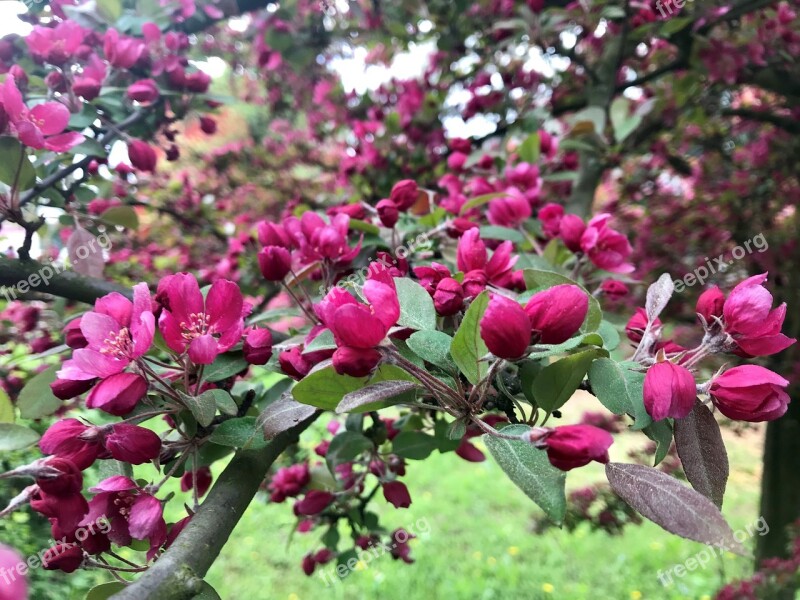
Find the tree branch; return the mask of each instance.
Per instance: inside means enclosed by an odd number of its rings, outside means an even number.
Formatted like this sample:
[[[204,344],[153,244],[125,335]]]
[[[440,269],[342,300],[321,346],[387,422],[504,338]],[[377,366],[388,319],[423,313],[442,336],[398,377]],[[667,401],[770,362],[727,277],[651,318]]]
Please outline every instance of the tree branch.
[[[172,545],[139,579],[122,591],[111,597],[115,600],[182,600],[192,598],[201,591],[202,579],[217,557],[260,486],[270,466],[288,446],[296,442],[299,435],[318,417],[318,413],[277,436],[262,450],[246,450],[238,452],[222,473],[203,504]]]
[[[85,277],[72,271],[66,270],[58,270],[63,268],[44,264],[34,260],[21,260],[0,256],[0,294],[9,300],[13,300],[19,294],[30,291],[50,294],[68,299],[92,304],[96,299],[112,292],[117,292],[128,297],[132,297],[132,290],[115,283],[99,279]],[[21,283],[25,283],[28,290],[20,290],[17,286]]]
[[[20,196],[19,206],[22,206],[33,200],[46,190],[55,185],[67,177],[75,171],[86,167],[96,157],[89,155],[79,161],[66,166],[58,170],[38,183],[24,194]],[[142,120],[147,114],[147,110],[141,110],[131,114],[113,129],[109,129],[106,133],[97,140],[99,144],[104,146],[116,140],[120,132],[128,128]]]

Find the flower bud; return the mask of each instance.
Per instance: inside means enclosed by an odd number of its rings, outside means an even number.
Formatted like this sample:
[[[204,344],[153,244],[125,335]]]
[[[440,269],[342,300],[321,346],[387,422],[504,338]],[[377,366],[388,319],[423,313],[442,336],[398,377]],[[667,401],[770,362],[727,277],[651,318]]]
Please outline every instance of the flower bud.
[[[790,399],[784,388],[790,383],[777,374],[763,367],[755,365],[744,365],[729,369],[713,380],[709,392],[712,400],[717,408],[728,418],[752,422],[770,421],[779,418],[786,412]]]
[[[258,255],[259,266],[263,276],[266,280],[275,282],[282,281],[291,269],[291,255],[287,249],[279,246],[267,246],[260,251]]]
[[[129,158],[132,165],[137,169],[144,171],[155,172],[157,161],[157,157],[155,151],[150,145],[143,141],[139,140],[133,140],[127,144]]]
[[[126,423],[118,423],[111,426],[111,432],[105,439],[104,446],[116,460],[136,465],[146,463],[158,457],[161,449],[161,441],[158,435],[146,428]]]
[[[47,494],[58,497],[67,496],[79,493],[82,488],[83,480],[82,473],[72,461],[65,459],[53,456],[37,462],[43,467],[42,472],[36,478],[36,482],[40,489]]]
[[[207,135],[213,135],[217,130],[217,122],[213,118],[204,115],[199,118],[200,125],[200,129]]]
[[[296,515],[309,516],[317,515],[330,505],[334,501],[335,497],[332,493],[321,490],[312,489],[305,494],[304,498],[296,503],[294,507],[294,511]]]
[[[374,348],[364,348],[340,347],[333,354],[332,359],[334,368],[338,374],[345,374],[354,377],[364,377],[370,374],[380,361],[382,355]]]
[[[397,207],[401,211],[406,211],[416,202],[419,194],[419,190],[417,184],[414,180],[407,179],[397,182],[393,187],[390,194],[390,199]]]
[[[628,295],[630,290],[623,282],[612,279],[607,279],[602,282],[600,288],[605,296],[612,300],[618,300]]]
[[[656,421],[669,417],[674,418],[685,418],[691,411],[695,402],[697,393],[694,377],[686,368],[668,361],[657,363],[650,367],[645,375],[643,391],[644,405],[648,414]]]
[[[551,464],[564,471],[583,466],[594,460],[601,463],[605,463],[609,461],[608,449],[613,442],[613,437],[607,432],[591,425],[566,425],[554,429],[542,428],[533,428],[529,434],[529,441],[537,447],[546,449]]]
[[[316,564],[313,555],[309,553],[304,556],[301,563],[301,567],[306,576],[311,576],[315,570]]]
[[[145,104],[149,104],[156,101],[159,96],[159,90],[156,82],[152,79],[142,79],[130,85],[127,90],[127,95],[129,99]]]
[[[587,294],[576,285],[561,284],[535,294],[524,307],[529,318],[532,331],[539,334],[539,342],[547,344],[559,344],[567,340],[578,331],[583,323],[588,311],[589,300]]]
[[[130,413],[147,393],[148,387],[147,381],[140,375],[133,373],[118,373],[103,380],[94,388],[87,398],[86,403],[87,408],[96,408],[115,416],[122,416]]]
[[[50,384],[51,390],[56,397],[63,400],[68,400],[77,397],[90,389],[94,385],[95,379],[87,380],[69,380],[57,379]]]
[[[559,229],[559,234],[566,247],[573,252],[577,252],[581,251],[581,239],[586,228],[585,224],[579,216],[572,214],[566,214],[561,219]]]
[[[256,365],[263,365],[267,363],[272,355],[272,335],[270,331],[265,329],[254,329],[249,332],[245,338],[243,348],[244,358],[248,363]]]
[[[516,301],[500,295],[493,295],[480,323],[480,334],[490,351],[497,357],[509,360],[514,360],[520,358],[525,354],[530,342],[530,322],[526,313]]]
[[[393,228],[396,224],[399,218],[399,211],[397,206],[391,199],[383,199],[375,206],[380,220],[383,225],[388,228]]]
[[[198,497],[203,497],[208,490],[212,482],[212,475],[209,467],[205,466],[193,471],[187,471],[182,475],[180,483],[181,491],[186,492],[196,487]]]
[[[697,301],[696,308],[696,313],[702,317],[708,325],[714,325],[716,318],[721,319],[723,315],[723,308],[725,301],[725,295],[717,285],[701,293]]]
[[[404,483],[397,481],[385,483],[382,486],[385,499],[397,508],[408,508],[412,501],[407,488]]]
[[[60,543],[46,550],[42,558],[42,565],[45,570],[60,570],[66,573],[71,573],[78,569],[83,562],[83,550],[77,544],[69,543]]]
[[[452,278],[448,277],[442,279],[436,287],[433,297],[435,308],[438,314],[442,316],[451,316],[459,312],[463,307],[464,291],[460,283]]]

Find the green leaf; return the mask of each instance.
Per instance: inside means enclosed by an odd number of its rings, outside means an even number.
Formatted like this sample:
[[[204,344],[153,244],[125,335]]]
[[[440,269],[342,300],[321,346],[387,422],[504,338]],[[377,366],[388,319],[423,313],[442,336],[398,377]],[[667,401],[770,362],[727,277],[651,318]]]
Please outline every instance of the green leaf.
[[[241,352],[232,352],[219,355],[211,365],[207,365],[204,371],[204,379],[209,382],[217,382],[233,376],[246,369],[249,365]]]
[[[398,320],[398,325],[418,330],[436,330],[436,311],[430,294],[418,283],[408,278],[394,278],[400,305],[400,316]]]
[[[4,390],[0,389],[0,423],[13,423],[15,420],[15,415],[14,408],[7,393]]]
[[[487,435],[483,436],[485,444],[499,465],[511,480],[516,485],[543,510],[550,519],[559,526],[563,521],[566,509],[565,487],[566,473],[554,467],[550,462],[545,451],[537,448],[524,440],[514,441]],[[502,429],[503,434],[521,435],[531,431],[529,427],[522,425],[511,425]]]
[[[498,226],[489,225],[489,226],[480,226],[480,237],[483,239],[491,239],[496,240],[511,241],[515,243],[523,243],[525,239],[524,235],[520,232],[514,229]]]
[[[654,466],[657,466],[666,456],[669,451],[673,437],[673,431],[669,419],[653,422],[642,430],[652,441],[656,442],[656,451],[654,461]]]
[[[28,157],[27,153],[21,143],[15,138],[8,136],[4,136],[0,138],[0,181],[11,187],[16,180],[18,190],[30,189],[34,184],[36,180],[36,174],[33,166]]]
[[[106,600],[110,598],[116,593],[125,589],[126,585],[124,583],[115,581],[101,584],[94,587],[88,591],[85,597],[85,600]]]
[[[138,228],[139,222],[137,214],[133,208],[129,206],[116,206],[108,209],[101,214],[101,219],[110,224],[119,226],[134,230]]]
[[[191,412],[200,426],[207,427],[213,420],[217,409],[215,396],[210,392],[213,390],[209,390],[196,397],[179,391],[179,395]]]
[[[53,395],[50,385],[56,378],[56,372],[60,369],[60,365],[54,365],[43,371],[32,378],[21,391],[17,400],[17,406],[20,411],[20,417],[27,419],[38,419],[52,414],[62,405],[62,401]]]
[[[234,416],[238,413],[238,406],[229,393],[222,389],[211,389],[206,392],[210,393],[214,398],[216,406],[221,413]]]
[[[358,378],[337,374],[332,365],[313,372],[306,376],[293,387],[291,393],[295,400],[300,403],[328,410],[334,410],[346,394],[357,390],[364,386],[366,378]]]
[[[494,192],[486,194],[471,199],[462,206],[460,210],[460,214],[463,214],[473,208],[486,204],[492,200],[498,198],[507,197],[510,195],[505,192]]]
[[[450,353],[457,366],[471,384],[477,384],[488,373],[488,365],[478,360],[488,353],[488,348],[480,336],[479,323],[488,305],[489,299],[488,293],[484,291],[474,299],[467,310],[459,328],[455,334],[450,349]]]
[[[336,373],[332,366],[328,366],[313,372],[304,378],[293,387],[291,393],[297,402],[326,410],[335,410],[346,394],[356,391],[368,384],[384,381],[399,380],[416,381],[415,378],[395,365],[382,364],[370,378],[356,378]]]
[[[351,431],[343,431],[335,436],[331,441],[326,454],[326,461],[331,472],[335,474],[335,468],[339,465],[353,460],[364,452],[371,450],[374,446],[372,441],[362,434]]]
[[[450,371],[455,369],[455,365],[450,354],[450,350],[453,338],[444,332],[427,330],[415,332],[406,341],[409,348],[417,355],[424,360],[444,369]]]
[[[37,442],[40,437],[38,433],[26,427],[20,425],[9,423],[0,423],[0,451],[10,451],[22,449],[32,445]]]
[[[340,414],[349,412],[362,413],[377,410],[402,402],[413,402],[415,396],[414,391],[417,387],[417,383],[405,380],[397,381],[382,381],[374,383],[353,392],[346,394],[336,408],[336,413]]]
[[[600,324],[598,331],[599,335],[602,337],[603,343],[603,347],[610,352],[618,347],[620,342],[620,335],[616,327],[607,321],[603,320]]]
[[[325,329],[307,345],[304,347],[303,354],[317,351],[335,349],[337,346],[331,330]]]
[[[580,284],[560,274],[554,272],[541,270],[525,269],[523,272],[523,277],[526,284],[526,289],[538,292],[562,284],[568,284],[575,285],[582,289],[587,295],[589,300],[589,306],[586,318],[580,330],[586,333],[596,331],[600,325],[602,320],[602,311],[598,300],[594,297]]]
[[[98,13],[112,26],[122,14],[123,8],[121,0],[96,0],[96,5]]]
[[[453,425],[459,422],[457,421],[450,423],[443,419],[435,421],[434,432],[437,448],[440,453],[444,453],[456,450],[459,446],[461,442],[461,436],[455,438],[451,438],[450,435]]]
[[[400,457],[417,460],[425,460],[437,447],[437,441],[434,437],[424,433],[416,431],[402,431],[392,440],[392,451]]]
[[[629,113],[630,101],[620,96],[613,101],[610,107],[610,116],[615,138],[619,144],[623,141],[642,123],[642,116],[635,113]]]
[[[641,430],[648,426],[653,421],[645,410],[643,402],[643,390],[644,374],[608,358],[599,358],[592,363],[589,372],[589,381],[593,393],[607,409],[618,415],[627,414],[635,419],[634,430]]]
[[[256,417],[250,416],[226,420],[216,427],[208,440],[218,445],[248,449],[259,449],[266,446],[267,442],[264,438],[262,429],[258,426]]]
[[[577,389],[585,376],[592,362],[603,351],[596,349],[590,349],[561,359],[543,368],[538,374],[534,380],[532,388],[532,394],[538,406],[549,412],[556,410],[565,404]]]
[[[528,163],[534,164],[538,162],[540,154],[540,135],[536,132],[528,136],[517,149],[517,153],[521,160]]]

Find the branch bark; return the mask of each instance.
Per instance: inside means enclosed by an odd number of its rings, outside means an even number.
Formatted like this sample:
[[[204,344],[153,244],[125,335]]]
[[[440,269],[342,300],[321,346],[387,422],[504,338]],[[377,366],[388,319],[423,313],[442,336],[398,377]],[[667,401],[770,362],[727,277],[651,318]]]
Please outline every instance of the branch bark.
[[[266,447],[260,450],[248,450],[238,452],[222,473],[203,504],[169,549],[135,582],[113,596],[113,600],[188,600],[200,592],[203,585],[202,579],[214,562],[257,491],[270,466],[288,446],[296,442],[300,434],[318,417],[318,413],[275,437]]]
[[[132,297],[132,290],[116,283],[99,279],[85,277],[72,271],[65,270],[58,272],[53,266],[44,264],[34,260],[11,259],[0,255],[0,293],[5,299],[12,300],[21,294],[30,291],[50,294],[68,299],[92,304],[97,298],[113,292],[117,292],[128,297]],[[18,285],[23,282],[27,284],[28,290],[19,290]]]

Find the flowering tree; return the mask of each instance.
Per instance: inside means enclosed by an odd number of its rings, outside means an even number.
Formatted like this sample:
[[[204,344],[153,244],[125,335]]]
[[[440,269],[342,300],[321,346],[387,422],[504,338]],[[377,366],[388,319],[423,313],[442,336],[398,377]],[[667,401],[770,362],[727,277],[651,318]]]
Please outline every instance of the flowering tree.
[[[796,301],[795,272],[776,272],[775,254],[762,256],[754,274],[728,264],[705,290],[713,255],[765,230],[794,257],[796,170],[798,18],[789,3],[752,0],[714,4],[512,2],[336,2],[60,0],[31,6],[29,35],[1,40],[0,136],[3,226],[19,232],[20,245],[0,260],[10,361],[3,363],[3,448],[11,451],[37,443],[42,456],[2,475],[29,481],[2,513],[29,508],[50,522],[56,544],[42,557],[45,569],[107,569],[119,580],[103,590],[116,598],[187,598],[214,593],[202,579],[265,478],[272,502],[292,502],[298,530],[324,532],[300,566],[308,575],[325,563],[347,564],[361,550],[390,538],[395,558],[411,563],[408,531],[386,532],[368,507],[378,493],[397,508],[409,507],[413,493],[403,482],[407,461],[424,460],[436,449],[475,463],[486,458],[473,441],[478,435],[507,476],[558,526],[566,516],[565,474],[594,460],[605,464],[609,485],[631,508],[675,535],[743,552],[721,513],[729,466],[716,417],[748,422],[771,421],[764,505],[775,507],[773,555],[782,552],[784,526],[798,517],[796,468],[778,489],[773,478],[786,467],[779,454],[800,442],[785,437],[797,415],[787,390],[794,363],[776,361],[794,342],[798,320],[769,292],[768,270],[783,298]],[[654,466],[609,462],[612,433],[592,424],[559,425],[560,411],[579,389],[591,393],[603,409],[656,443],[655,466],[666,457],[674,440],[690,488]],[[337,60],[384,65],[419,44],[429,49],[419,77],[387,80],[361,93],[344,88]],[[322,414],[343,415],[309,457],[291,448],[303,432]],[[185,518],[170,524],[163,517],[165,503],[186,504]],[[185,497],[170,498],[161,487],[179,476]],[[98,464],[103,476],[96,486],[85,486],[83,473]],[[206,74],[216,61],[227,65],[227,80]],[[55,262],[32,260],[35,239]],[[461,138],[451,132],[467,123],[478,132]],[[119,555],[120,547],[142,553],[136,562]],[[229,460],[215,483],[209,467]],[[698,298],[679,295],[699,280]],[[57,299],[94,304],[89,311]]]

